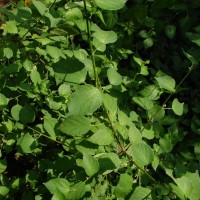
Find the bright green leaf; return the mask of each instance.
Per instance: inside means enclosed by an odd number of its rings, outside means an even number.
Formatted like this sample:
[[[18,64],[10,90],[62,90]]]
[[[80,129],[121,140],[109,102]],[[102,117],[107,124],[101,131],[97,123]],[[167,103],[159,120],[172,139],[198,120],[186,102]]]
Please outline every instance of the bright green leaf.
[[[70,190],[67,196],[67,199],[77,200],[82,199],[82,198],[86,191],[86,187],[84,182],[79,182],[70,187]]]
[[[112,131],[110,129],[106,128],[102,128],[102,129],[97,130],[97,132],[91,136],[88,140],[93,143],[100,145],[109,145],[113,142],[114,138],[112,134]]]
[[[124,6],[126,2],[126,0],[114,0],[116,1],[110,0],[103,1],[101,0],[94,0],[94,1],[98,7],[104,10],[118,10],[124,7]]]
[[[136,187],[130,198],[130,200],[142,200],[146,199],[146,197],[150,195],[151,191],[151,189],[142,187],[141,186],[137,186],[139,187]]]
[[[40,14],[42,17],[48,9],[45,4],[40,1],[34,0],[32,0],[32,3],[36,8]]]
[[[90,122],[86,117],[79,115],[71,115],[64,120],[59,127],[59,130],[64,133],[73,136],[81,136],[85,134],[89,131],[90,127]]]
[[[17,34],[18,33],[18,29],[16,25],[17,25],[16,22],[17,21],[9,21],[7,22],[0,27],[4,30],[4,32],[13,34]]]
[[[9,188],[5,186],[0,186],[0,195],[1,197],[5,197],[9,192]]]
[[[53,118],[50,116],[45,116],[44,119],[44,128],[48,133],[51,137],[51,138],[55,140],[56,138],[56,134],[55,127],[58,121],[57,119]]]
[[[177,98],[175,98],[172,103],[172,108],[175,114],[181,116],[183,113],[184,107],[184,103],[180,103]]]
[[[132,100],[140,106],[146,110],[148,110],[152,109],[152,108],[154,105],[153,101],[147,98],[141,97],[133,97]]]
[[[104,31],[100,29],[98,29],[93,35],[93,37],[97,39],[100,43],[106,44],[113,43],[117,40],[117,34],[113,31]]]
[[[165,89],[170,92],[175,92],[175,80],[171,77],[166,75],[166,76],[155,77],[155,78],[157,81],[160,87],[161,88]]]
[[[70,191],[70,184],[66,179],[62,178],[55,178],[48,181],[49,182],[44,183],[45,187],[48,189],[50,193],[54,195],[57,191],[59,191],[66,196],[67,196],[69,191]]]
[[[110,68],[107,70],[107,74],[109,82],[113,85],[120,85],[122,81],[122,77],[114,68]]]
[[[132,157],[134,162],[141,167],[145,167],[143,166],[150,164],[153,160],[154,155],[152,150],[147,144],[143,143],[136,143],[138,144],[133,144],[131,148],[130,149],[130,153]]]
[[[126,195],[130,193],[132,189],[133,179],[130,175],[126,174],[121,174],[120,177],[120,179],[117,185],[114,190],[114,194],[118,197],[120,198],[124,198]]]
[[[31,153],[36,147],[36,139],[32,137],[29,133],[26,133],[17,140],[17,145],[18,151],[26,154],[27,153]]]
[[[20,112],[22,108],[22,106],[18,104],[16,105],[14,105],[11,109],[11,114],[13,118],[17,121],[19,121],[20,117]]]
[[[97,160],[92,156],[90,155],[84,154],[83,159],[83,166],[87,175],[90,176],[92,176],[99,171],[99,164]]]
[[[93,114],[102,104],[102,98],[101,93],[98,89],[91,85],[85,85],[79,87],[72,96],[69,105],[69,109],[70,113],[74,114],[87,115]]]
[[[193,188],[192,183],[190,179],[184,176],[183,177],[175,179],[175,182],[181,190],[182,190],[186,197],[188,197],[191,193]]]
[[[8,103],[8,101],[4,94],[0,93],[0,110],[2,110]]]
[[[0,162],[0,174],[4,172],[6,170],[7,166],[7,160],[5,159],[1,159]]]

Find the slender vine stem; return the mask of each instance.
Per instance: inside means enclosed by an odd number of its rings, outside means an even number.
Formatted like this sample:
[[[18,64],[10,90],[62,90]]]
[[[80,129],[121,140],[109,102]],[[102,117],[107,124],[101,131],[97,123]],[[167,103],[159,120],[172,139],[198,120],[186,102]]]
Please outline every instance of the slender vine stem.
[[[94,54],[92,42],[90,27],[89,22],[89,18],[86,4],[86,0],[83,0],[84,4],[84,7],[86,19],[87,34],[89,45],[90,51],[92,63],[94,76],[95,80],[95,83],[96,87],[100,88],[98,87],[100,87],[98,77],[96,68],[96,64]]]

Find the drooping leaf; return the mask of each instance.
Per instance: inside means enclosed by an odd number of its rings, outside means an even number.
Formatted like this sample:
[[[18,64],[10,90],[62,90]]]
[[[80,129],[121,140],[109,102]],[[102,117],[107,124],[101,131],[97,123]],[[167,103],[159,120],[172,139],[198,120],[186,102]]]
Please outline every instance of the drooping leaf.
[[[153,160],[154,155],[152,150],[147,144],[143,143],[135,143],[137,144],[133,144],[130,149],[130,153],[134,162],[141,167],[145,167],[143,166],[150,164]]]
[[[183,113],[184,103],[180,103],[177,98],[175,98],[172,103],[172,108],[175,114],[181,116]]]
[[[85,117],[81,115],[71,115],[64,120],[59,127],[59,130],[64,133],[73,136],[82,136],[88,132],[90,128],[90,121]]]
[[[124,7],[124,6],[126,2],[126,0],[114,0],[116,1],[110,0],[103,1],[101,0],[94,0],[97,6],[102,9],[105,10],[118,10]]]
[[[107,128],[104,128],[97,130],[97,132],[91,136],[88,140],[93,143],[100,145],[109,145],[113,142],[114,138],[112,134],[111,130],[110,130]]]
[[[126,197],[126,195],[130,193],[132,189],[133,179],[130,175],[126,174],[121,174],[120,177],[120,179],[117,185],[114,190],[114,193],[117,197],[122,198]]]
[[[122,81],[122,77],[114,68],[110,68],[107,70],[107,74],[109,82],[113,85],[120,85]]]
[[[96,160],[93,156],[86,154],[84,154],[83,159],[83,166],[87,175],[90,176],[92,176],[99,171],[99,165],[98,160]]]
[[[70,113],[74,114],[85,115],[90,115],[94,113],[102,104],[102,98],[101,93],[98,89],[91,85],[83,85],[85,86],[80,86],[75,92],[71,98],[71,100],[69,104],[69,109]]]

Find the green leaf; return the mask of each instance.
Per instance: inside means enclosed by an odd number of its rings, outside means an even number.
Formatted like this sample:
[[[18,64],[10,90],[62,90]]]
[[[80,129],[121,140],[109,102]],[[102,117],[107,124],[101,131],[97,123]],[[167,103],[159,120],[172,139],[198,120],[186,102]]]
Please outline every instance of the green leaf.
[[[0,162],[0,174],[4,172],[6,170],[7,166],[7,160],[5,159],[1,159]]]
[[[17,140],[17,147],[18,151],[26,154],[27,153],[31,153],[36,147],[36,139],[32,137],[29,133],[26,133]]]
[[[40,73],[36,70],[32,70],[30,74],[31,81],[35,84],[34,85],[40,84],[41,82],[41,78]]]
[[[142,139],[142,135],[139,129],[137,128],[136,127],[134,124],[130,124],[132,125],[130,126],[128,134],[130,142],[131,142],[131,144],[141,143]]]
[[[22,106],[18,104],[16,105],[14,105],[11,109],[11,114],[14,120],[15,119],[17,121],[19,121],[20,117],[20,111],[22,110]]]
[[[42,17],[48,9],[45,4],[44,5],[41,1],[33,0],[32,1],[32,3],[36,8],[40,14]]]
[[[47,53],[54,59],[59,59],[60,57],[65,58],[65,56],[60,49],[54,46],[51,46],[47,45],[46,48]]]
[[[100,145],[109,145],[113,142],[114,138],[110,129],[106,128],[102,128],[102,129],[97,130],[97,132],[91,136],[88,140],[93,143]]]
[[[49,190],[50,193],[54,195],[57,191],[61,192],[63,195],[67,196],[69,191],[70,191],[70,184],[66,179],[62,178],[55,178],[48,181],[49,182],[44,183],[45,187]]]
[[[103,93],[102,95],[103,101],[105,107],[109,112],[111,120],[114,121],[116,120],[116,115],[118,108],[117,102],[117,98],[108,94]]]
[[[173,147],[172,143],[170,142],[168,138],[160,138],[159,141],[161,152],[162,153],[168,153],[172,151]]]
[[[67,59],[63,59],[58,62],[54,64],[53,63],[53,67],[55,74],[55,76],[57,84],[63,83],[64,81],[74,83],[81,83],[85,82],[86,77],[87,73],[86,67],[85,69],[83,62],[82,64],[79,60],[76,59],[68,58]]]
[[[176,27],[173,25],[166,25],[165,28],[165,33],[168,38],[172,40],[175,36],[176,32]]]
[[[3,51],[4,52],[4,56],[8,59],[12,58],[13,57],[13,53],[12,49],[8,48],[4,48]]]
[[[68,97],[69,96],[71,92],[70,85],[63,83],[65,84],[60,85],[58,89],[58,92],[60,96],[64,97]]]
[[[67,199],[78,200],[82,198],[86,191],[86,187],[84,182],[79,182],[70,187],[70,190],[67,196]]]
[[[200,185],[200,178],[198,172],[196,171],[197,172],[193,173],[188,172],[184,175],[191,181],[193,190],[192,191],[188,196],[189,199],[192,200],[199,200],[200,198],[200,189],[199,191]]]
[[[131,148],[130,149],[130,153],[132,157],[134,162],[141,167],[145,167],[143,166],[150,164],[153,160],[154,155],[152,150],[147,144],[143,143],[136,143],[138,144],[133,144]]]
[[[9,192],[9,188],[5,186],[0,186],[0,197],[5,197]]]
[[[130,175],[126,174],[121,174],[120,177],[120,179],[117,185],[114,190],[114,195],[115,193],[116,197],[123,198],[128,194],[130,193],[132,189],[133,179]]]
[[[144,128],[142,132],[142,136],[145,138],[146,138],[150,140],[154,138],[154,130],[151,128],[152,129],[148,129]]]
[[[7,22],[0,27],[4,30],[4,32],[12,34],[17,34],[18,33],[18,29],[16,25],[17,25],[16,22],[17,21],[9,21]]]
[[[83,159],[83,166],[87,175],[90,176],[92,176],[99,171],[99,164],[97,160],[92,156],[90,155],[84,154]]]
[[[25,106],[24,105],[20,111],[19,115],[19,119],[22,123],[26,124],[28,123],[32,123],[35,119],[35,111],[33,107],[27,104]],[[19,107],[18,108],[19,110]]]
[[[199,64],[198,63],[198,62],[194,57],[194,56],[188,53],[183,49],[182,48],[183,53],[190,61],[193,65]]]
[[[100,43],[106,44],[113,43],[117,40],[117,34],[113,31],[104,31],[100,29],[98,29],[93,35],[93,37],[97,39]]]
[[[81,115],[71,115],[64,120],[59,127],[59,130],[64,133],[73,136],[82,136],[87,133],[90,129],[90,125],[91,125],[89,120],[85,117]]]
[[[158,121],[164,117],[165,115],[165,110],[162,106],[156,105],[155,105],[150,109],[148,111],[148,118],[154,121]]]
[[[51,137],[52,138],[55,140],[56,138],[56,133],[55,128],[58,121],[57,119],[53,118],[50,116],[45,116],[44,119],[44,125],[43,123],[44,128],[48,133]]]
[[[151,189],[142,187],[141,186],[137,186],[139,187],[136,187],[130,198],[130,200],[143,200],[147,198],[147,196],[149,196],[151,192]]]
[[[146,38],[143,42],[143,46],[144,44],[145,49],[147,49],[153,46],[154,42],[154,40],[150,37]]]
[[[161,88],[165,89],[170,92],[175,92],[175,80],[171,77],[166,75],[166,76],[155,77],[155,78],[157,81],[160,87]]]
[[[177,98],[175,98],[172,103],[172,108],[175,114],[181,116],[183,113],[184,107],[184,103],[180,103]]]
[[[147,98],[141,97],[133,97],[132,100],[140,106],[146,110],[148,110],[152,109],[152,108],[154,105],[153,101]]]
[[[86,115],[90,115],[94,113],[102,104],[102,98],[101,93],[98,89],[91,85],[85,85],[79,87],[72,96],[69,105],[69,112],[73,114]]]
[[[0,93],[0,110],[2,110],[6,105],[7,107],[8,101],[4,94]]]
[[[193,189],[192,183],[190,179],[184,176],[180,178],[178,178],[174,180],[175,182],[182,191],[187,198],[191,193]]]
[[[113,85],[120,85],[122,81],[122,77],[114,68],[110,68],[107,70],[107,74],[109,82]]]
[[[104,10],[118,10],[124,7],[126,2],[126,0],[114,0],[116,1],[110,0],[103,1],[101,0],[94,0],[94,1],[98,7]]]

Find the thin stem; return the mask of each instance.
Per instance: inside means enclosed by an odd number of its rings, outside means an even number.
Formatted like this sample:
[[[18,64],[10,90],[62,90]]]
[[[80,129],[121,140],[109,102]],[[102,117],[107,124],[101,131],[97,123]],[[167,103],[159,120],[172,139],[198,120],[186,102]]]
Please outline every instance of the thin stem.
[[[96,64],[94,54],[91,36],[90,26],[89,24],[89,20],[88,13],[86,5],[86,0],[83,0],[84,4],[84,7],[86,18],[87,34],[89,45],[91,57],[93,68],[94,75],[95,81],[96,88],[97,86],[99,89],[99,84],[98,77],[96,69]]]

